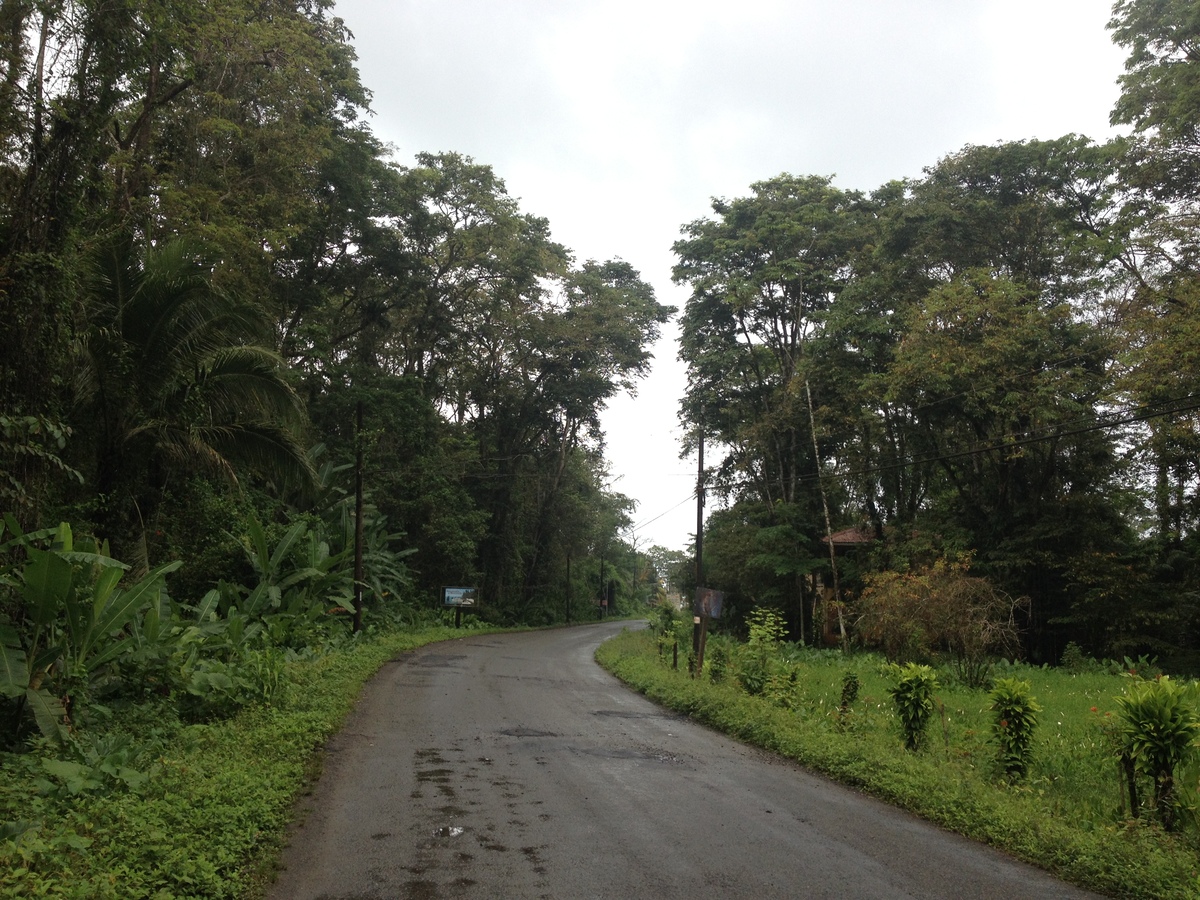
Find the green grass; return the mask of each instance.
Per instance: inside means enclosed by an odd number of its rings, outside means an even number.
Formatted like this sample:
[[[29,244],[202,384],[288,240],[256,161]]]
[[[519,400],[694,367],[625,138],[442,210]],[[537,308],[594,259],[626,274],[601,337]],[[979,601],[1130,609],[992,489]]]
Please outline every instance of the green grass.
[[[50,897],[95,900],[135,898],[230,898],[260,896],[268,881],[297,796],[317,776],[318,748],[340,727],[366,680],[388,659],[424,644],[464,636],[464,632],[441,627],[385,635],[325,656],[288,663],[290,689],[278,705],[251,707],[227,720],[201,725],[182,725],[162,708],[135,710],[122,721],[154,755],[151,776],[135,788],[119,787],[69,796],[53,786],[36,754],[0,754],[0,823],[26,822],[37,825],[13,841],[0,832],[0,898]]]
[[[649,632],[625,633],[601,646],[596,659],[618,677],[653,700],[744,741],[766,748],[953,830],[1011,852],[1074,883],[1102,893],[1131,898],[1200,898],[1200,848],[1194,820],[1183,834],[1167,834],[1154,825],[1122,814],[1117,765],[1100,725],[1124,687],[1121,677],[1101,674],[1073,675],[1063,671],[1020,666],[1005,672],[1031,682],[1034,696],[1042,708],[1028,779],[1011,786],[997,776],[986,692],[945,683],[936,693],[941,706],[934,714],[923,751],[906,753],[880,657],[816,651],[798,653],[791,661],[799,670],[798,687],[786,699],[790,710],[762,697],[747,696],[731,679],[716,685],[672,669],[660,659]],[[860,680],[859,695],[848,716],[838,716],[843,676],[852,670]],[[1194,765],[1185,774],[1193,802],[1199,773]]]

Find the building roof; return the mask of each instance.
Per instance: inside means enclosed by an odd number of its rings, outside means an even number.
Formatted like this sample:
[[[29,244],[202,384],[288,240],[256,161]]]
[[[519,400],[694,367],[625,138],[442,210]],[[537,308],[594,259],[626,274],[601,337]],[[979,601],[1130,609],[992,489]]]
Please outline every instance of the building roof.
[[[821,538],[822,542],[827,544],[832,543],[835,548],[841,547],[848,548],[868,545],[876,541],[876,532],[871,526],[857,526],[838,531],[827,537]]]

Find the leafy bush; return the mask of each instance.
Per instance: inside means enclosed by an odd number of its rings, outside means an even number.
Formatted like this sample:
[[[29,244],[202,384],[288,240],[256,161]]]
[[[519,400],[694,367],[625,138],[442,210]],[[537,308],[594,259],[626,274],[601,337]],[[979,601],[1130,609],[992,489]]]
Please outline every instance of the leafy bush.
[[[773,608],[765,607],[758,607],[747,616],[748,636],[748,644],[753,647],[768,648],[775,648],[781,644],[786,633],[786,627],[781,613]]]
[[[749,635],[747,643],[739,648],[736,660],[736,678],[748,694],[755,695],[763,693],[771,674],[771,662],[781,645],[785,630],[783,619],[779,612],[767,607],[758,607],[747,616]]]
[[[792,710],[797,709],[799,702],[797,693],[802,667],[797,662],[773,659],[768,662],[768,673],[762,692],[765,699],[782,708]]]
[[[186,669],[181,714],[186,721],[202,721],[210,718],[229,716],[245,706],[256,703],[270,704],[279,702],[285,697],[288,684],[284,670],[285,658],[283,651],[264,641],[259,647],[244,647],[231,662],[213,658],[198,658]]]
[[[715,684],[725,681],[730,667],[731,653],[728,641],[720,636],[715,635],[709,638],[709,659],[707,668],[710,681]]]
[[[998,747],[998,762],[1005,776],[1013,780],[1024,778],[1027,774],[1032,753],[1032,742],[1041,708],[1034,700],[1031,694],[1032,688],[1028,682],[1012,678],[997,679],[989,695],[991,702],[990,708],[993,714],[992,733]]]
[[[135,740],[131,735],[119,732],[101,734],[84,734],[72,735],[63,747],[65,752],[60,755],[42,755],[40,762],[44,770],[54,781],[54,787],[47,786],[43,791],[48,795],[60,798],[73,797],[86,792],[138,789],[144,786],[159,769],[156,759],[163,749],[163,744],[151,734],[143,741]]]
[[[1152,680],[1133,681],[1123,695],[1117,698],[1124,752],[1141,773],[1153,781],[1153,808],[1168,831],[1175,826],[1177,818],[1175,780],[1176,769],[1195,751],[1195,742],[1200,731],[1200,719],[1194,706],[1196,692],[1194,686],[1185,687],[1164,675]]]
[[[860,682],[857,673],[850,671],[843,674],[841,694],[838,709],[837,725],[839,729],[845,730],[850,724],[853,704],[857,700],[860,687]]]
[[[894,666],[892,670],[895,683],[889,690],[895,704],[900,721],[906,748],[912,751],[919,749],[923,741],[925,730],[934,708],[933,692],[938,686],[937,674],[931,667],[914,663],[908,663],[903,666]]]
[[[839,705],[839,711],[844,714],[857,699],[860,686],[859,678],[855,672],[848,672],[843,676],[841,698]]]
[[[1101,667],[1097,661],[1085,655],[1081,647],[1073,641],[1069,641],[1064,648],[1059,663],[1060,667],[1069,672],[1078,673],[1099,671]]]
[[[650,619],[650,627],[652,631],[656,635],[660,656],[670,659],[676,640],[676,629],[679,618],[677,610],[670,604],[659,604]]]

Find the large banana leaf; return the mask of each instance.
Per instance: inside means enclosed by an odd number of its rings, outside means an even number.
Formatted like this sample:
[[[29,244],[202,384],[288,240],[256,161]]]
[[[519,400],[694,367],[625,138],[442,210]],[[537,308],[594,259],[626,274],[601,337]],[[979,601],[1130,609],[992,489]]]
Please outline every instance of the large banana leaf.
[[[0,695],[14,699],[24,694],[28,687],[29,673],[26,656],[20,645],[19,639],[15,629],[6,624],[0,624]]]
[[[196,609],[196,619],[200,622],[205,622],[216,615],[221,597],[221,592],[216,589],[210,589],[201,600]]]
[[[176,570],[182,565],[182,561],[174,561],[155,568],[129,589],[108,593],[107,600],[99,610],[84,640],[79,643],[76,649],[77,658],[91,671],[119,656],[124,648],[124,639],[113,640],[113,633],[123,628],[150,603],[157,600],[162,578],[168,573]],[[103,640],[108,642],[104,647],[98,646]]]
[[[74,569],[71,563],[58,553],[28,548],[29,561],[21,574],[24,582],[23,592],[28,616],[35,626],[43,628],[51,626],[73,591]]]
[[[66,712],[61,702],[44,689],[34,690],[30,689],[25,692],[26,703],[33,715],[39,731],[48,738],[61,742],[66,740],[68,735],[64,724],[66,717]]]

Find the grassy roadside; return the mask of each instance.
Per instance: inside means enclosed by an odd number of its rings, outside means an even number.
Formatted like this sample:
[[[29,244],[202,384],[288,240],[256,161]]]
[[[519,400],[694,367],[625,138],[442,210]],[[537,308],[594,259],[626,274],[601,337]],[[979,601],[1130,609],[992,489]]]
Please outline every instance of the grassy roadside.
[[[97,900],[136,898],[254,898],[262,895],[287,826],[294,799],[317,774],[319,747],[340,727],[367,679],[392,657],[426,644],[480,633],[439,627],[382,635],[319,657],[288,662],[288,687],[281,701],[271,706],[248,707],[228,720],[184,726],[163,710],[142,709],[122,721],[138,743],[154,750],[147,777],[101,790],[71,790],[49,777],[44,763],[33,755],[0,754],[0,824],[0,864],[0,898],[52,897]]]
[[[1055,793],[1054,761],[1033,785],[1011,786],[998,782],[980,763],[970,741],[981,742],[976,714],[969,701],[950,696],[946,705],[949,713],[940,726],[948,736],[920,753],[905,753],[870,674],[863,671],[864,697],[857,705],[855,721],[836,723],[837,686],[846,663],[810,661],[804,675],[813,687],[793,709],[785,709],[760,697],[749,696],[732,684],[694,680],[660,662],[652,634],[627,632],[601,645],[596,659],[613,674],[654,701],[744,741],[778,753],[957,832],[1005,850],[1081,886],[1115,896],[1131,898],[1200,898],[1200,864],[1193,841],[1167,834],[1148,824],[1108,821],[1077,811]],[[1078,739],[1068,730],[1061,751],[1067,754]],[[1058,753],[1057,730],[1043,745]],[[1113,781],[1106,769],[1094,777]]]

